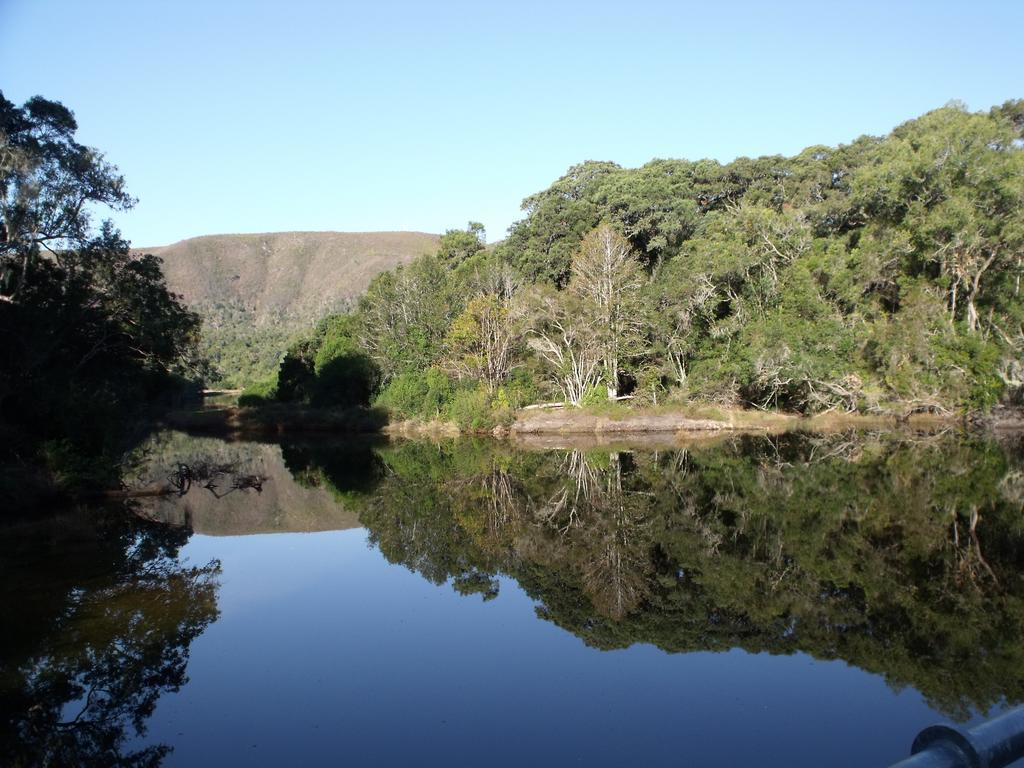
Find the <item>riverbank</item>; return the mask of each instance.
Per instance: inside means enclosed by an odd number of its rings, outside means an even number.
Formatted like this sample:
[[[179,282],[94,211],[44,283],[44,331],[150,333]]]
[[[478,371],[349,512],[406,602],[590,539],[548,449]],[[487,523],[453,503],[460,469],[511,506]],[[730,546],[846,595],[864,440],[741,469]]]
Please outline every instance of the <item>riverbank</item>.
[[[713,406],[664,406],[653,408],[603,407],[595,409],[520,410],[510,423],[485,428],[467,429],[448,421],[391,421],[384,409],[322,409],[276,404],[262,407],[219,407],[170,413],[164,420],[165,426],[192,432],[240,436],[267,436],[313,433],[378,433],[408,437],[455,437],[459,435],[489,435],[501,438],[552,435],[682,435],[740,431],[777,432],[799,429],[817,431],[853,429],[935,428],[945,426],[975,426],[998,429],[1024,429],[1024,410],[1001,408],[983,416],[966,416],[962,414],[914,414],[907,416],[829,412],[812,416],[770,411],[722,408]]]
[[[384,431],[388,423],[387,413],[380,409],[320,409],[282,404],[271,404],[257,407],[220,406],[170,412],[162,420],[163,426],[190,432],[237,436],[271,436],[287,434],[320,433],[372,433]]]

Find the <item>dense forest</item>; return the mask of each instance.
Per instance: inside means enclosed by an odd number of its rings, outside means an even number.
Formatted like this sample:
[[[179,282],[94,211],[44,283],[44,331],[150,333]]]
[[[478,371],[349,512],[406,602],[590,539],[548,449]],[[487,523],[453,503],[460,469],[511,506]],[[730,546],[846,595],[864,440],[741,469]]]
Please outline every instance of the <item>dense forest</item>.
[[[200,319],[167,290],[159,258],[132,253],[128,243],[108,221],[95,226],[90,215],[97,209],[124,210],[134,204],[118,171],[95,150],[75,141],[77,126],[73,114],[61,104],[36,96],[19,108],[0,94],[0,425],[0,501],[31,495],[25,480],[40,470],[59,486],[109,485],[117,480],[116,467],[128,439],[133,419],[146,404],[172,401],[190,381],[201,379],[204,367],[195,354]]]
[[[376,277],[353,313],[330,317],[288,351],[276,379],[251,387],[245,402],[280,401],[332,405],[380,404],[399,417],[452,419],[466,426],[487,426],[530,401],[555,400],[578,406],[628,398],[635,404],[699,402],[810,413],[831,410],[890,413],[963,411],[1021,398],[1024,309],[1019,292],[1024,263],[1024,101],[1017,100],[978,114],[954,103],[902,124],[885,137],[864,136],[845,146],[812,146],[793,157],[740,158],[732,162],[656,160],[633,170],[608,162],[584,162],[523,203],[524,216],[495,247],[486,247],[481,225],[446,232],[437,253]]]

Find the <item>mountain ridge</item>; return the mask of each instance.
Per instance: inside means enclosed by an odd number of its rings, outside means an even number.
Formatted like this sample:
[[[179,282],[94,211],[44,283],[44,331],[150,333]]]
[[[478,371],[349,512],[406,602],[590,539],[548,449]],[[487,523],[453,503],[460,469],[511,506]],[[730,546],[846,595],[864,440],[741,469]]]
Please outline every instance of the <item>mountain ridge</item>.
[[[168,287],[204,320],[202,350],[218,372],[210,383],[243,385],[270,375],[290,342],[329,313],[342,311],[362,294],[375,275],[437,250],[438,234],[401,231],[374,232],[288,231],[282,232],[201,235],[164,246],[137,247],[132,250],[161,257]]]

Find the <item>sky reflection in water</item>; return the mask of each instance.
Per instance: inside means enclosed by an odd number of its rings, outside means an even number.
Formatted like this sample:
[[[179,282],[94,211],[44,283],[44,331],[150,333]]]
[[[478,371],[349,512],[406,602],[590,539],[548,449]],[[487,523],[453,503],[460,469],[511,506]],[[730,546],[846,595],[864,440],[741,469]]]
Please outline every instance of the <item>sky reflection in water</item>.
[[[384,559],[367,545],[364,531],[221,539],[196,535],[185,551],[196,562],[219,556],[224,568],[220,597],[221,619],[193,644],[189,686],[163,701],[151,723],[151,738],[178,744],[166,765],[229,764],[242,750],[249,765],[345,763],[355,765],[447,764],[454,765],[656,764],[733,766],[777,755],[776,765],[868,765],[906,754],[910,737],[937,717],[913,690],[894,694],[881,679],[839,661],[817,662],[805,655],[775,656],[743,652],[668,654],[647,644],[616,651],[598,651],[534,614],[534,604],[511,579],[502,578],[500,596],[493,601],[461,597],[448,586],[436,586]]]
[[[32,618],[5,642],[2,696],[15,726],[0,734],[27,754],[103,756],[138,754],[132,765],[315,764],[389,765],[664,764],[678,765],[884,766],[905,756],[915,732],[946,715],[971,720],[1021,692],[1021,464],[1018,444],[947,435],[899,439],[883,435],[745,437],[677,450],[524,451],[490,443],[296,444],[231,443],[171,434],[156,439],[134,483],[158,482],[177,461],[232,466],[236,476],[264,476],[263,491],[193,488],[184,497],[138,502],[138,517],[103,517],[95,542],[79,534],[69,559],[67,524],[5,533],[7,612]],[[96,696],[86,711],[107,724],[106,743],[69,720],[93,687],[105,689],[129,678],[143,683]]]

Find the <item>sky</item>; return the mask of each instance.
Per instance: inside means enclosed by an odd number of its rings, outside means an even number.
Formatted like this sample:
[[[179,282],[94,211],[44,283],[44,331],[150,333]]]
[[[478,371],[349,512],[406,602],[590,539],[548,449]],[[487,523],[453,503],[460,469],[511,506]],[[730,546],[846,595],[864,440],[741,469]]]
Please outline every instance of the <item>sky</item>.
[[[792,154],[809,145],[846,143],[863,134],[884,134],[902,122],[957,98],[975,111],[1024,95],[1019,58],[1024,5],[1020,0],[956,2],[572,2],[311,2],[206,2],[0,0],[0,91],[17,104],[36,94],[68,105],[79,120],[79,141],[99,149],[121,170],[138,205],[113,218],[134,246],[156,246],[203,234],[304,230],[441,232],[481,220],[493,242],[519,217],[522,198],[547,187],[574,164],[593,158],[636,168],[654,157],[730,160],[741,155]]]

